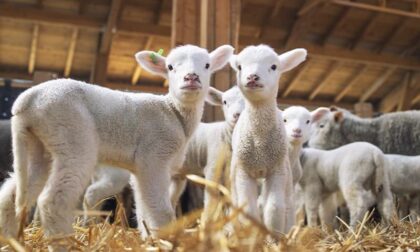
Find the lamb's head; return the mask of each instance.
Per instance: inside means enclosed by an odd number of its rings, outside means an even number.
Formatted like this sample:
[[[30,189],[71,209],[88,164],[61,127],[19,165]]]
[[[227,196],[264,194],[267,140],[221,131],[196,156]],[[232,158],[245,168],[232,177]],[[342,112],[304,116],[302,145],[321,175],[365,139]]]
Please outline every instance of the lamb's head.
[[[249,46],[244,49],[237,55],[232,56],[230,63],[233,69],[235,69],[237,73],[237,79],[238,85],[246,98],[251,101],[258,102],[276,98],[278,91],[278,85],[279,79],[282,73],[292,69],[305,60],[307,54],[305,49],[297,49],[278,55],[277,55],[273,49],[265,45],[260,45],[256,46]]]
[[[205,49],[191,45],[185,45],[173,49],[166,58],[158,54],[151,51],[143,51],[136,53],[135,57],[140,65],[150,72],[164,77],[169,80],[169,90],[170,94],[182,103],[194,103],[205,98],[209,88],[211,74],[225,66],[233,53],[234,48],[228,45],[224,45],[219,47],[210,53]]]
[[[308,143],[310,147],[315,148],[328,150],[337,148],[348,142],[340,129],[344,119],[344,116],[349,112],[339,109],[335,107],[331,107],[327,113],[323,114],[319,120],[313,123],[312,128],[311,135]]]
[[[317,123],[325,114],[329,113],[329,108],[319,108],[311,112],[310,112],[305,108],[301,106],[292,106],[284,110],[283,115],[284,124],[286,129],[286,133],[288,142],[294,145],[302,145],[309,140],[311,133],[311,126]]]
[[[239,118],[239,117],[245,106],[244,98],[242,94],[237,86],[234,86],[228,90],[224,92],[219,91],[215,89],[209,90],[209,94],[210,98],[207,99],[211,104],[223,106],[223,111],[225,120],[230,126],[234,127]]]

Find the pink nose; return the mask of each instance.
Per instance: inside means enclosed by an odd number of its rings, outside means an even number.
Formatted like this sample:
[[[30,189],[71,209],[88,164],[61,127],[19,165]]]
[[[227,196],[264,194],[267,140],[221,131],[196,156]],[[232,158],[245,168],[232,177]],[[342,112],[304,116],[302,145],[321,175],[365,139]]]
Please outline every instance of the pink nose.
[[[296,128],[292,130],[294,131],[292,132],[299,134],[303,131],[300,130],[302,129]]]
[[[249,81],[257,81],[261,78],[256,74],[252,74],[248,76],[247,79]]]
[[[184,80],[185,81],[195,81],[199,80],[199,76],[197,74],[193,73],[191,74],[189,74],[185,75]]]

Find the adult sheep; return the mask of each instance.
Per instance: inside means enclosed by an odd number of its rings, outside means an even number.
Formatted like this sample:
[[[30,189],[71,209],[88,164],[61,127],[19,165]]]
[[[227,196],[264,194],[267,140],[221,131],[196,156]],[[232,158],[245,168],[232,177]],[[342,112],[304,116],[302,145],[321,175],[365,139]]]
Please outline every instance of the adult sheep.
[[[16,176],[16,212],[20,215],[37,200],[45,235],[50,236],[60,234],[64,235],[72,233],[73,212],[81,195],[92,177],[97,163],[106,163],[127,169],[134,174],[134,188],[138,223],[145,222],[154,234],[163,226],[174,220],[175,214],[170,201],[168,185],[172,168],[177,168],[182,164],[187,143],[198,125],[202,116],[205,98],[213,89],[209,88],[211,74],[225,65],[233,52],[233,48],[227,45],[221,46],[209,54],[207,50],[191,45],[186,45],[173,49],[166,58],[150,51],[143,51],[136,54],[136,59],[141,66],[152,73],[168,78],[169,82],[169,94],[162,96],[143,93],[139,94],[117,91],[69,79],[62,79],[49,81],[29,89],[19,96],[12,109],[12,126],[14,165]],[[51,170],[48,169],[48,160],[44,158],[45,151],[51,155]]]
[[[309,142],[310,147],[328,150],[336,148],[352,142],[361,141],[368,142],[380,148],[385,154],[420,155],[420,111],[411,111],[390,113],[371,119],[361,118],[343,109],[332,107],[329,112],[320,119],[315,125],[314,130]]]

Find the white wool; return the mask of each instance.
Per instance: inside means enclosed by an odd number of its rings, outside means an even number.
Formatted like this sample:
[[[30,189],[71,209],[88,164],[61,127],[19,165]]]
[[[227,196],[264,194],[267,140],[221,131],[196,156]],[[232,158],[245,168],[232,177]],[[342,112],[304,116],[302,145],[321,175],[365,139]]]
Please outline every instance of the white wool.
[[[278,233],[287,232],[294,223],[294,214],[292,210],[293,195],[292,176],[289,163],[287,148],[286,134],[281,113],[277,108],[276,101],[279,79],[282,73],[295,67],[306,59],[306,50],[302,49],[293,50],[280,55],[276,54],[272,48],[264,45],[247,47],[237,55],[233,56],[230,62],[232,67],[236,70],[238,86],[245,97],[245,108],[241,115],[233,132],[232,141],[231,182],[234,202],[237,206],[245,206],[246,212],[256,219],[260,218],[257,205],[258,191],[257,179],[264,179],[262,196],[263,212],[263,223],[272,231]]]
[[[300,187],[302,188],[306,213],[308,218],[308,225],[313,226],[317,225],[318,210],[322,202],[332,194],[341,191],[350,212],[350,225],[354,227],[363,217],[368,208],[372,203],[372,195],[378,204],[378,209],[383,217],[385,222],[389,221],[393,211],[392,195],[387,172],[387,160],[384,155],[377,147],[365,142],[355,142],[330,151],[308,148],[302,149],[301,161],[303,172],[302,178],[299,182]],[[332,205],[323,204],[323,216],[334,216],[337,204],[338,203],[331,199]],[[332,217],[328,217],[330,219],[323,222],[331,225]]]
[[[34,203],[30,200],[38,198],[38,204],[44,229],[47,236],[72,233],[73,212],[81,195],[92,177],[97,162],[120,167],[128,170],[134,174],[136,207],[139,223],[145,221],[154,234],[161,227],[169,223],[176,217],[170,202],[168,187],[172,169],[178,169],[182,165],[187,144],[199,123],[203,112],[204,100],[208,93],[211,73],[223,67],[227,62],[233,51],[231,46],[221,46],[211,53],[199,47],[187,45],[173,49],[166,58],[147,50],[136,54],[137,61],[147,70],[169,78],[169,93],[164,96],[148,94],[136,94],[117,91],[69,79],[60,79],[46,82],[29,89],[20,95],[13,106],[12,130],[13,140],[14,168],[16,175],[16,212],[20,214]],[[44,152],[51,154],[51,159],[44,159]],[[43,191],[33,190],[36,185],[40,185]]]

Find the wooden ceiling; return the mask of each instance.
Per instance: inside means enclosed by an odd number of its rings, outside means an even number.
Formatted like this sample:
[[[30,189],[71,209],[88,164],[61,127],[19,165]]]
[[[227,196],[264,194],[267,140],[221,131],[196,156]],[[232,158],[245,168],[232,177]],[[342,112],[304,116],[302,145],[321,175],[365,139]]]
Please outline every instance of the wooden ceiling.
[[[308,48],[309,60],[296,69],[284,75],[280,82],[279,102],[312,106],[321,106],[335,104],[349,108],[359,102],[371,102],[376,109],[384,112],[420,108],[420,1],[416,0],[268,0],[243,0],[239,36],[240,49],[250,44],[266,43],[280,52],[297,47]],[[161,48],[167,53],[170,49],[172,0],[1,0],[0,5],[0,78],[32,79],[33,71],[50,71],[66,77],[92,81],[111,88],[138,90],[149,92],[166,92],[165,82],[160,78],[149,74],[137,66],[133,56],[139,50],[157,50]]]

